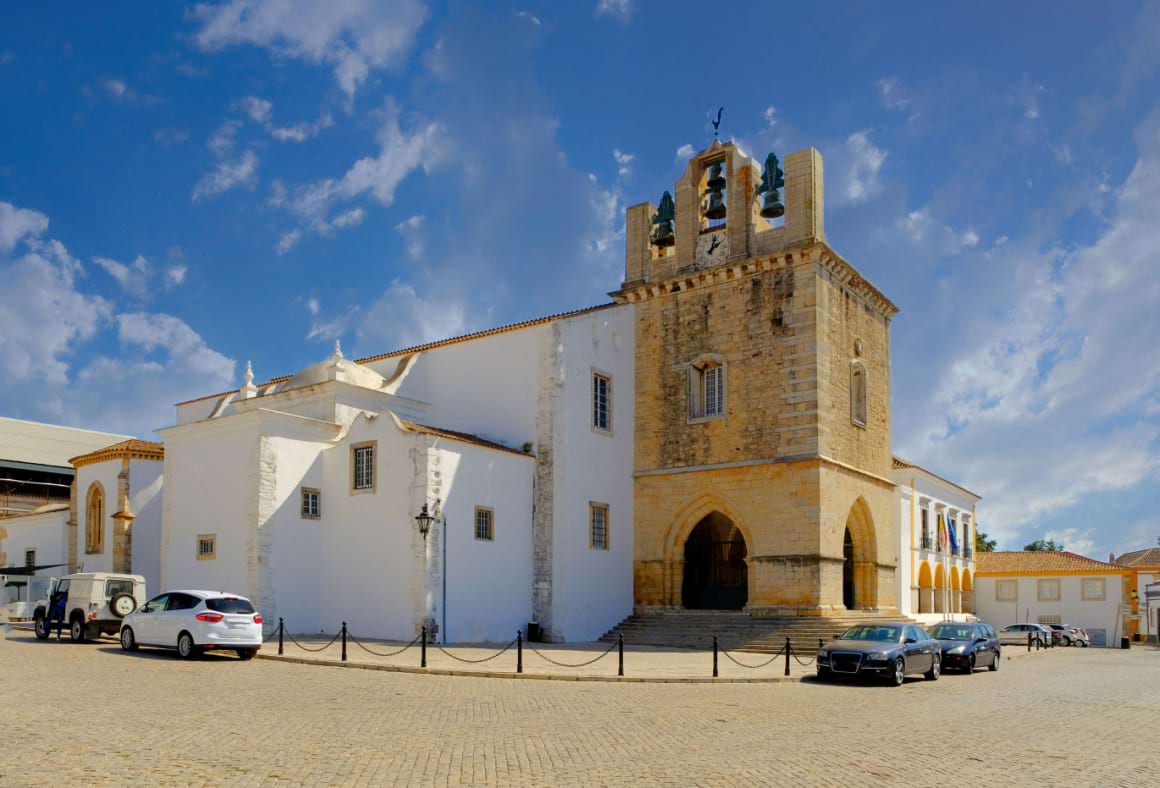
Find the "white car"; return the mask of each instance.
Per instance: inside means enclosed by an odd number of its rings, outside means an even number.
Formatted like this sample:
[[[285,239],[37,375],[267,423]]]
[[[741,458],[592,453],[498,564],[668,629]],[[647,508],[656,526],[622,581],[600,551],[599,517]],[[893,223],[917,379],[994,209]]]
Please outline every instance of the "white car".
[[[1033,643],[1037,643],[1042,647],[1046,647],[1050,644],[1052,636],[1050,630],[1044,625],[1028,623],[1009,625],[999,630],[998,637],[1001,644],[1008,645],[1027,645],[1029,634]]]
[[[214,591],[184,590],[163,593],[151,599],[139,609],[125,618],[120,629],[121,648],[132,652],[140,646],[154,646],[175,649],[182,658],[192,658],[208,650],[221,649],[235,651],[242,660],[251,659],[262,645],[262,618],[248,599],[232,594]]]

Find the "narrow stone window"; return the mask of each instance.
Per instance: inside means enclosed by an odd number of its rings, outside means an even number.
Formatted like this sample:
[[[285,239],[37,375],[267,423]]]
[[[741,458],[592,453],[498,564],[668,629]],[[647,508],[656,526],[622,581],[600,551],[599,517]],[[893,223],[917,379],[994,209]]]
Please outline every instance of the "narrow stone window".
[[[594,371],[592,387],[592,425],[595,430],[606,432],[611,432],[611,377]]]
[[[196,554],[197,560],[214,560],[216,557],[216,534],[199,534],[196,539]]]
[[[94,482],[90,487],[87,498],[86,512],[85,541],[87,554],[99,554],[103,552],[104,519],[105,507],[103,489],[99,483]]]
[[[25,569],[33,569],[36,565],[36,549],[25,550]]]
[[[725,366],[719,356],[706,356],[699,359],[691,365],[689,376],[689,419],[693,420],[722,417],[725,413],[726,386],[725,381]]]
[[[868,425],[868,377],[866,367],[859,361],[852,361],[851,366],[850,393],[851,399],[851,420],[857,426],[864,428]]]
[[[922,549],[929,550],[933,550],[933,543],[930,536],[929,519],[929,512],[925,507],[921,511],[921,517],[922,539],[921,545]]]
[[[301,490],[301,517],[305,519],[320,519],[320,489],[302,487]]]
[[[475,539],[482,541],[494,541],[494,511],[490,508],[477,506],[475,509]]]
[[[376,446],[374,442],[353,445],[351,449],[351,475],[353,491],[374,491],[376,482],[375,453]]]
[[[607,504],[597,503],[590,503],[590,549],[609,550],[609,520],[608,516],[609,508]]]

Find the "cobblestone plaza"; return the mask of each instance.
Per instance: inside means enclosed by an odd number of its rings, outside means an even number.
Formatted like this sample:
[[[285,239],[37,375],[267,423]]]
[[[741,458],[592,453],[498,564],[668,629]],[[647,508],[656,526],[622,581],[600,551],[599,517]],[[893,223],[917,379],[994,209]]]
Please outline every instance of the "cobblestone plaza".
[[[111,640],[86,645],[36,641],[30,633],[15,632],[0,643],[0,705],[7,717],[0,786],[147,783],[185,784],[654,785],[946,785],[981,779],[997,784],[1140,785],[1160,770],[1160,749],[1149,735],[1160,712],[1160,650],[1061,649],[1006,658],[999,673],[947,674],[934,683],[911,677],[903,688],[858,684],[660,684],[525,680],[404,674],[212,656],[186,663],[167,653],[123,654]]]

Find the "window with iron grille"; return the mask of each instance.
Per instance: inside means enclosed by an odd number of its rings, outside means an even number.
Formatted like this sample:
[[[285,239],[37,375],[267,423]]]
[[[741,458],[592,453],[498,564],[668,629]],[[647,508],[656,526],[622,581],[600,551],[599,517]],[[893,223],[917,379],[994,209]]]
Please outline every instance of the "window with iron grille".
[[[490,508],[477,506],[475,509],[475,539],[483,541],[494,541],[494,511]]]
[[[929,511],[925,508],[921,509],[922,547],[924,549],[929,550],[933,549],[933,541],[931,538],[929,526]]]
[[[312,488],[307,488],[303,487],[301,490],[301,516],[306,519],[320,519],[320,490]]]
[[[689,419],[698,419],[720,417],[725,414],[725,366],[714,357],[693,364],[690,369],[689,386]]]
[[[594,549],[607,550],[609,546],[609,531],[608,508],[607,504],[590,503],[590,547]]]
[[[611,431],[611,380],[609,376],[599,373],[593,373],[593,383],[592,387],[593,399],[592,425],[595,429],[603,431]]]
[[[35,549],[25,550],[25,567],[32,570],[36,565],[36,553]]]
[[[197,537],[197,560],[212,560],[216,558],[216,534],[199,534]]]
[[[375,443],[370,443],[357,445],[352,447],[352,489],[357,491],[364,490],[373,490],[375,486]]]

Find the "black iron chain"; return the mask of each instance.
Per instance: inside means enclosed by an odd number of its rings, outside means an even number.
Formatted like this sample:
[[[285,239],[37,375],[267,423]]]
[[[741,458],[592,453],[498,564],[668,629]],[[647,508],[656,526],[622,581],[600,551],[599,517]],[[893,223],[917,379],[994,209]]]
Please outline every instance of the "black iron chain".
[[[317,653],[325,650],[335,643],[341,635],[341,632],[335,635],[330,642],[319,648],[310,648],[303,645],[298,641],[289,633],[285,633],[285,637],[287,638],[295,645],[299,648],[310,653]]]
[[[528,649],[543,659],[552,664],[560,667],[571,668],[578,668],[585,667],[592,664],[606,656],[618,647],[619,643],[613,643],[607,650],[592,659],[576,664],[565,663],[557,661],[546,655],[542,652],[528,645]]]
[[[783,655],[785,648],[783,646],[766,661],[758,665],[750,665],[739,661],[735,658],[727,651],[723,649],[719,649],[726,657],[739,666],[748,669],[759,669],[767,666]]]
[[[436,649],[449,657],[460,662],[470,664],[477,664],[489,661],[497,658],[509,650],[516,644],[517,640],[514,639],[502,649],[494,654],[480,659],[475,659],[459,657],[451,653],[437,644],[430,644]]]
[[[392,657],[402,653],[413,646],[418,643],[422,635],[417,636],[409,643],[396,650],[387,653],[377,652],[367,647],[351,634],[349,629],[347,633],[349,639],[365,651],[370,654],[381,657]]]

